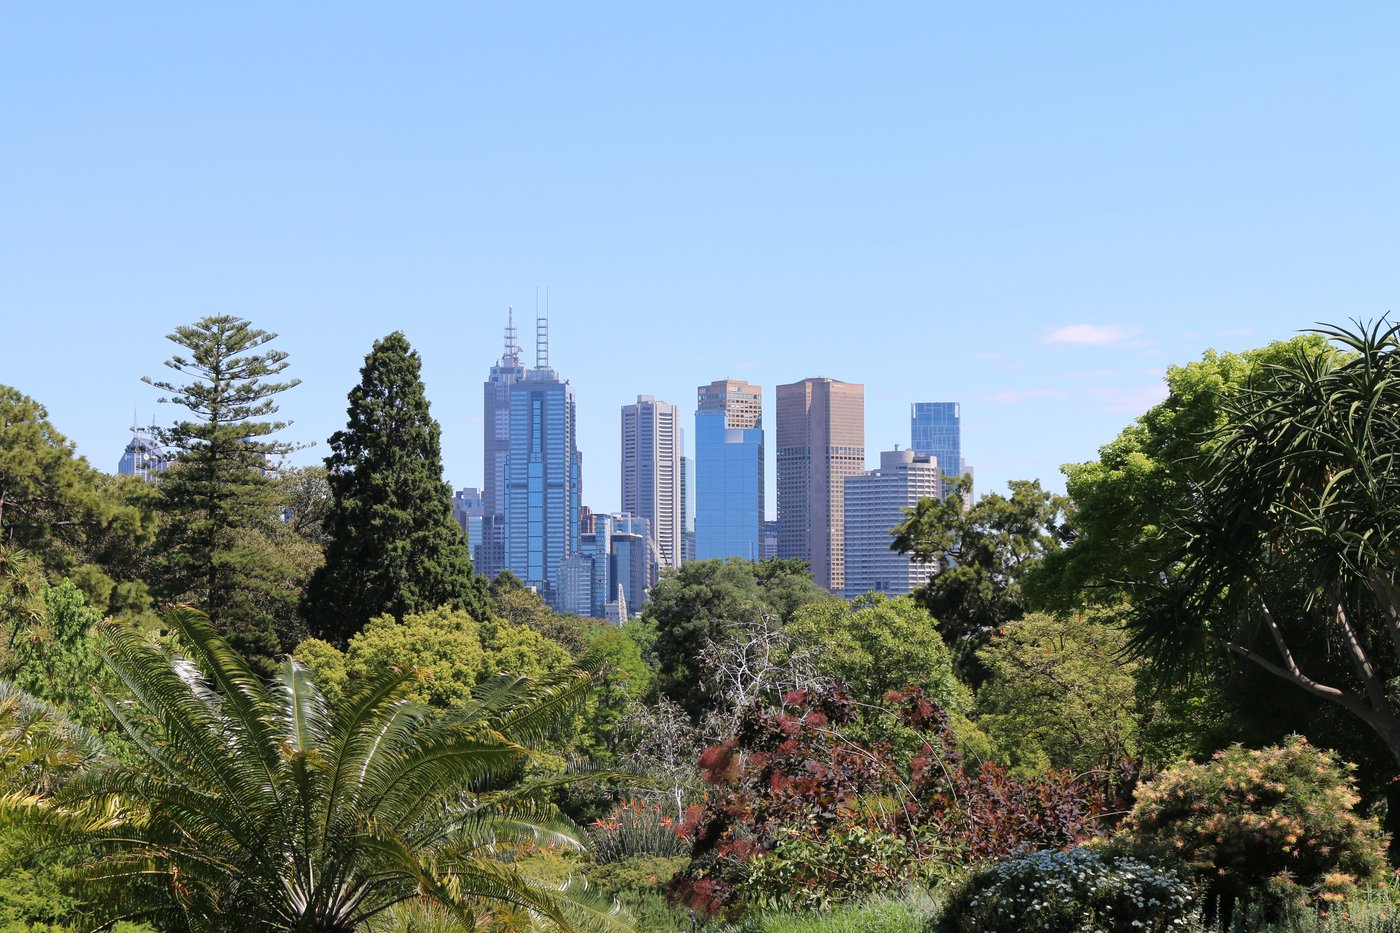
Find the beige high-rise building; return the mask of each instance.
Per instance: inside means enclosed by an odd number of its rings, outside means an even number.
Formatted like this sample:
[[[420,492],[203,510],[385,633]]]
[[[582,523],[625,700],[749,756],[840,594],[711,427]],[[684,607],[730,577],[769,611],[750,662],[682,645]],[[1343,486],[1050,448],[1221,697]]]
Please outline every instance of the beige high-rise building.
[[[679,407],[648,396],[638,396],[637,403],[622,407],[622,508],[624,512],[646,519],[649,523],[661,568],[675,568],[681,565],[683,525],[681,457],[684,452]]]
[[[778,556],[809,561],[816,584],[839,594],[844,588],[844,484],[846,477],[865,473],[863,386],[824,378],[810,378],[797,383],[776,387]]]

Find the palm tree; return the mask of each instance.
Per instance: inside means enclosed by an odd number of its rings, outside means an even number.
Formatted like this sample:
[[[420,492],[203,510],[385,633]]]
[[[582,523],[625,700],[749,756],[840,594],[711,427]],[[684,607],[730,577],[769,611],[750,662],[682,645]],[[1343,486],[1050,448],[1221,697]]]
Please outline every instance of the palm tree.
[[[81,875],[100,922],[143,919],[170,930],[349,931],[366,928],[398,904],[425,905],[468,930],[490,920],[497,907],[525,913],[560,930],[617,925],[611,914],[533,880],[499,856],[522,840],[581,848],[580,833],[542,800],[544,793],[577,777],[530,777],[534,742],[584,701],[591,679],[580,673],[545,685],[503,678],[486,685],[471,703],[436,717],[406,698],[416,675],[391,669],[372,679],[341,709],[333,712],[305,668],[289,658],[266,684],[197,611],[183,607],[170,618],[183,653],[161,645],[122,624],[102,623],[109,662],[131,700],[108,704],[139,752],[138,761],[97,768],[46,797],[0,796],[0,823],[19,827],[34,847],[82,845],[98,855]]]

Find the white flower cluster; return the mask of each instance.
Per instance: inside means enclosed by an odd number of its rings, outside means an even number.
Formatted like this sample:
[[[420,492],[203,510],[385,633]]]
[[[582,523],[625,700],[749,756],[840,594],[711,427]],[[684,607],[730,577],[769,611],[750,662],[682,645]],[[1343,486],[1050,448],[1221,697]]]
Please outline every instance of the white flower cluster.
[[[1193,897],[1187,884],[1173,873],[1143,861],[1125,855],[1106,855],[1083,847],[1064,851],[1042,852],[989,867],[968,882],[977,893],[965,902],[959,925],[964,930],[997,931],[1035,931],[1039,933],[1106,933],[1185,930],[1190,922]]]

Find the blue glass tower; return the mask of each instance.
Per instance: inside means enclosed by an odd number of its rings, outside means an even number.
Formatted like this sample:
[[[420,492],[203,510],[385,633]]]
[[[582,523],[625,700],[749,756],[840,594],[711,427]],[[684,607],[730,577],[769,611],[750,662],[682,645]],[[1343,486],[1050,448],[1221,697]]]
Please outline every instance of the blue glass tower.
[[[938,470],[943,476],[960,477],[965,471],[962,463],[960,421],[960,404],[956,402],[925,402],[911,404],[911,447],[917,455],[936,457]]]
[[[579,551],[579,516],[581,500],[581,456],[576,443],[576,406],[573,387],[548,366],[547,323],[540,323],[536,366],[510,387],[510,447],[507,459],[504,519],[505,567],[552,603],[557,600],[558,572],[563,560]]]
[[[695,451],[695,559],[724,558],[762,559],[760,527],[764,517],[764,439],[761,416],[761,389],[740,381],[722,380],[700,388],[696,416]]]

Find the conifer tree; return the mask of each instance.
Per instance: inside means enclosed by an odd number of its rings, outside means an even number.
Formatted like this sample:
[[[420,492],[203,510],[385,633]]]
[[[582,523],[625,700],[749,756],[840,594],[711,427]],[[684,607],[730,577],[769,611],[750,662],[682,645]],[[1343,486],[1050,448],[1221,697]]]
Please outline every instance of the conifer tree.
[[[283,596],[277,555],[261,531],[276,515],[282,500],[271,470],[297,446],[269,438],[290,423],[266,419],[278,411],[274,396],[299,384],[300,380],[274,381],[287,367],[285,351],[259,349],[277,337],[238,317],[220,314],[177,329],[167,337],[190,354],[173,356],[165,365],[193,380],[184,386],[144,376],[143,380],[170,395],[160,400],[188,408],[191,418],[157,430],[159,440],[177,456],[174,465],[160,479],[160,589],[167,598],[192,603],[203,611],[237,649],[266,670],[281,651],[273,607]]]
[[[362,368],[360,383],[349,392],[348,425],[330,438],[332,453],[326,460],[332,498],[323,526],[327,538],[326,561],[309,583],[305,609],[311,629],[319,636],[342,645],[371,619],[386,612],[398,618],[448,605],[484,619],[487,603],[484,582],[473,574],[465,536],[452,516],[451,490],[442,478],[440,427],[431,416],[420,374],[420,358],[400,331],[376,341]]]

